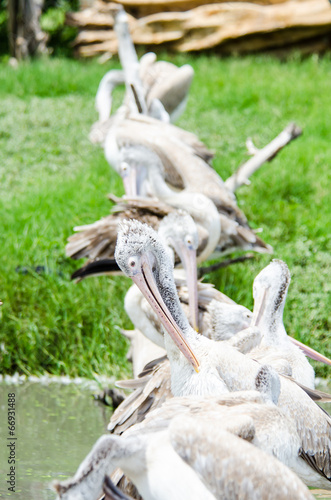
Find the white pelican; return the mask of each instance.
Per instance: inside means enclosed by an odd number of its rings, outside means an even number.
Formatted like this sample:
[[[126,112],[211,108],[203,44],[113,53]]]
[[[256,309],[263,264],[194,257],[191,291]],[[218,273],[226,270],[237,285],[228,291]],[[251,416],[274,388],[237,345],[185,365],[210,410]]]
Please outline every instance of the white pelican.
[[[250,228],[244,214],[238,207],[232,193],[228,192],[218,174],[208,165],[204,159],[196,155],[194,151],[187,151],[180,141],[174,140],[168,133],[164,136],[155,132],[151,139],[147,134],[144,138],[132,140],[131,145],[122,146],[119,153],[119,163],[136,172],[136,182],[141,195],[153,195],[169,205],[188,210],[192,217],[208,230],[208,237],[212,239],[204,256],[204,261],[215,251],[219,256],[237,249],[247,251],[251,250],[263,253],[270,253],[273,249],[261,240]],[[174,171],[178,173],[183,181],[183,190],[179,192],[180,186],[176,180],[171,180],[171,171],[169,175],[170,179],[167,179],[167,165],[172,165]],[[214,239],[211,232],[216,230],[217,225],[221,225],[217,242],[214,246]],[[213,229],[209,229],[204,222],[206,218],[210,220]],[[211,201],[216,209],[212,208]]]
[[[183,159],[176,155],[187,153],[184,160],[194,162],[194,170],[201,169],[206,171],[210,170],[209,174],[214,182],[220,182],[220,178],[205,162],[211,159],[213,155],[201,141],[193,134],[170,124],[161,122],[148,116],[134,114],[128,116],[123,105],[109,122],[108,130],[103,143],[105,155],[108,162],[123,178],[129,174],[136,180],[136,188],[132,181],[131,191],[126,191],[127,196],[146,195],[146,188],[143,182],[145,174],[144,165],[130,165],[121,154],[121,149],[126,146],[136,147],[143,146],[156,150],[161,156],[165,173],[165,180],[178,189],[182,189],[185,185],[182,177],[181,166]],[[195,156],[204,160],[200,163],[195,161]],[[172,154],[166,149],[170,147],[174,150]],[[134,166],[136,173],[132,170]],[[104,124],[101,128],[105,128]],[[172,137],[168,137],[170,133]]]
[[[68,243],[66,247],[66,255],[74,259],[87,258],[91,261],[109,259],[114,261],[107,263],[109,272],[119,269],[113,258],[117,235],[118,222],[123,219],[136,219],[147,223],[155,229],[159,227],[161,219],[175,211],[174,207],[158,200],[138,198],[130,200],[124,200],[111,196],[118,203],[112,208],[113,213],[91,224],[74,227],[76,233],[68,238]],[[199,194],[195,195],[196,202],[200,204],[200,210],[204,209],[203,214],[198,208],[187,205],[187,195],[178,193],[177,202],[178,208],[190,213],[195,223],[194,232],[198,231],[199,239],[199,245],[197,249],[197,262],[201,262],[209,256],[218,242],[221,231],[218,214],[216,208],[210,200]],[[83,278],[88,275],[97,271],[97,263],[89,270],[88,264],[74,274],[73,278]],[[186,205],[188,210],[184,210]]]
[[[66,247],[66,256],[75,259],[88,258],[89,261],[105,259],[113,259],[116,243],[118,222],[124,218],[141,220],[157,230],[162,219],[176,209],[157,200],[147,199],[136,199],[132,202],[111,196],[111,199],[115,204],[110,215],[106,216],[95,222],[87,225],[77,226],[74,228],[75,234],[69,237]]]
[[[284,328],[283,319],[283,313],[288,289],[290,282],[290,273],[286,264],[280,260],[275,259],[258,274],[254,281],[253,288],[254,306],[252,324],[261,330],[262,338],[261,344],[256,348],[251,351],[250,356],[262,362],[274,366],[276,370],[278,365],[284,361],[289,364],[291,371],[290,375],[297,381],[307,387],[314,389],[315,385],[315,376],[314,369],[309,363],[301,349],[292,343]]]
[[[241,390],[250,390],[254,388],[257,375],[261,367],[259,363],[242,354],[225,342],[214,342],[198,334],[191,328],[185,315],[181,309],[173,278],[171,261],[156,233],[151,228],[136,221],[127,221],[122,223],[115,252],[115,257],[123,272],[136,283],[159,316],[165,330],[165,344],[171,367],[171,388],[174,396],[192,395],[199,396],[216,395]],[[299,456],[309,464],[309,473],[305,479],[306,484],[331,489],[331,418],[315,404],[305,392],[292,381],[281,377],[281,390],[278,405],[295,423],[302,445]]]
[[[157,62],[155,53],[146,53],[139,62],[130,33],[127,14],[121,6],[117,6],[113,9],[114,23],[114,29],[117,34],[119,58],[124,71],[113,70],[108,72],[100,82],[96,98],[96,107],[99,112],[99,121],[103,122],[109,118],[111,110],[111,95],[114,88],[120,84],[125,84],[127,89],[126,96],[124,103],[128,110],[136,111],[138,105],[138,111],[165,121],[177,119],[185,108],[187,97],[193,76],[193,68],[188,64],[179,69],[173,64],[162,61]],[[139,100],[135,104],[135,99]]]
[[[264,425],[259,410],[263,413],[268,410],[268,405],[255,402],[259,398],[253,393],[242,393],[243,400],[229,396],[227,402],[209,398],[205,399],[175,398],[149,416],[150,420],[131,428],[124,436],[105,435],[101,437],[80,466],[73,478],[54,485],[60,500],[96,500],[101,490],[105,475],[110,474],[119,466],[133,482],[144,500],[217,500],[253,500],[257,499],[278,500],[285,498],[292,500],[313,498],[300,479],[277,459],[246,441],[259,440],[255,423]],[[256,406],[254,416],[232,412],[244,402],[242,406],[247,408]],[[271,426],[276,429],[277,423],[270,422]],[[212,424],[214,432],[209,432]],[[270,434],[271,441],[276,440]],[[282,447],[286,447],[286,440]]]
[[[170,121],[174,122],[178,119],[185,109],[187,103],[189,91],[192,81],[194,75],[194,71],[191,65],[187,64],[180,67],[165,61],[156,61],[156,55],[153,53],[146,53],[140,60],[140,74],[146,93],[146,103],[149,108],[152,102],[156,99],[161,102],[165,110],[169,115]]]
[[[143,55],[139,62],[139,73],[145,93],[146,104],[149,109],[152,105],[152,101],[156,99],[161,102],[172,123],[176,121],[185,109],[188,98],[188,94],[194,73],[193,68],[187,64],[179,68],[173,64],[165,61],[156,61],[156,56],[153,52]],[[112,93],[115,88],[120,85],[125,84],[125,76],[123,70],[109,70],[100,81],[95,100],[95,105],[99,115],[99,121],[92,127],[95,129],[100,126],[100,122],[104,122],[108,120],[110,116],[112,107]]]
[[[158,228],[158,233],[165,243],[175,263],[175,257],[179,258],[185,270],[189,298],[190,320],[193,327],[198,330],[198,305],[197,282],[197,265],[196,252],[198,247],[199,239],[197,227],[191,216],[182,210],[176,210],[171,212],[162,219]],[[113,218],[109,217],[109,225],[111,229],[106,237],[104,235],[102,220],[96,223],[84,230],[84,234],[81,233],[79,238],[72,236],[66,249],[67,253],[77,258],[88,255],[94,259],[106,256],[110,258],[113,257],[114,247],[117,236],[117,226],[121,216],[115,213]],[[86,266],[84,268],[75,272],[72,277],[74,279],[80,278],[81,279],[87,275]],[[146,215],[148,219],[152,219],[155,224],[159,222],[158,214],[153,218],[152,214],[148,213]],[[97,273],[97,265],[92,267],[93,275]],[[103,262],[100,272],[105,273],[104,263]],[[114,271],[115,269],[111,262],[109,270]],[[101,226],[101,235],[98,227]]]

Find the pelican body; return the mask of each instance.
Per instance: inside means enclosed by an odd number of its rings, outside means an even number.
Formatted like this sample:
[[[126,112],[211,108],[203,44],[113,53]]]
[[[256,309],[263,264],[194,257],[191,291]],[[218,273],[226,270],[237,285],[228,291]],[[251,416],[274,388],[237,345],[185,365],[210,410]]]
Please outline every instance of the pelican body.
[[[110,435],[101,437],[81,465],[73,478],[55,485],[61,500],[95,500],[101,487],[105,474],[110,474],[119,466],[132,481],[142,497],[147,500],[223,499],[235,500],[248,499],[312,499],[308,490],[296,476],[276,458],[283,454],[288,455],[293,448],[298,452],[299,440],[293,423],[272,402],[279,391],[270,377],[266,384],[261,384],[261,377],[268,377],[270,370],[262,369],[256,383],[259,391],[239,392],[216,398],[174,398],[149,414],[144,421],[131,427],[121,437]],[[209,432],[212,421],[213,433]],[[264,446],[268,452],[261,451]]]

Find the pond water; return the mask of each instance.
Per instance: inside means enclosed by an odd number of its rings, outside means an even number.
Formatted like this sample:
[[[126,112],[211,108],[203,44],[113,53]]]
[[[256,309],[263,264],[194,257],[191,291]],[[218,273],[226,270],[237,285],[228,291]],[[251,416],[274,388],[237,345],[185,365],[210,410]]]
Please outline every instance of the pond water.
[[[29,381],[17,385],[1,382],[0,388],[0,497],[29,500],[53,500],[56,496],[49,486],[54,479],[62,479],[72,476],[83,459],[101,434],[105,433],[111,414],[111,408],[94,400],[93,394],[100,391],[96,385],[49,383],[45,384]],[[16,493],[8,491],[7,475],[10,471],[8,460],[10,453],[9,444],[14,443]],[[15,394],[15,442],[9,434],[8,421],[8,394]],[[331,493],[316,489],[314,496],[320,499],[331,499]],[[324,385],[320,389],[331,393],[331,388]],[[324,407],[330,411],[330,405]]]
[[[90,450],[94,443],[101,434],[105,433],[111,414],[111,409],[93,399],[93,392],[99,392],[97,388],[87,387],[75,384],[64,384],[53,382],[46,385],[28,381],[18,385],[0,383],[0,496],[14,499],[35,500],[53,500],[56,496],[48,484],[55,479],[62,479],[73,475],[82,460]],[[16,405],[15,414],[15,441],[9,436],[8,421],[8,397],[11,393],[15,394]],[[13,443],[12,448],[16,461],[15,467],[16,483],[15,493],[8,491],[7,475],[10,471],[10,465],[7,460],[10,456],[10,448],[5,445]]]

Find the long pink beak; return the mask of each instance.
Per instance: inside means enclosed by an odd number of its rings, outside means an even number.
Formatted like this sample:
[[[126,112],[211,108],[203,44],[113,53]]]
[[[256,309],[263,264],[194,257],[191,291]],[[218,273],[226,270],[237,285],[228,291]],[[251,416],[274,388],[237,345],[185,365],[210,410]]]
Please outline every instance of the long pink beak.
[[[258,326],[260,322],[264,312],[266,300],[267,290],[264,290],[263,295],[258,297],[254,302],[253,316],[251,321],[251,325],[249,326],[253,327]]]
[[[302,350],[305,355],[312,359],[323,363],[331,366],[331,360],[313,349],[309,347],[297,340],[290,336],[290,340]]]
[[[188,291],[189,303],[189,313],[191,326],[197,331],[199,331],[198,316],[198,294],[197,271],[196,250],[191,250],[187,248],[185,244],[181,244],[179,249],[180,255],[186,274],[186,279]]]
[[[142,255],[141,260],[141,272],[131,278],[141,291],[149,303],[160,319],[162,324],[174,342],[182,353],[194,368],[196,372],[199,372],[199,363],[195,355],[183,335],[162,298],[156,284],[152,273],[150,264],[147,256]]]
[[[136,197],[138,193],[137,192],[137,175],[136,170],[135,168],[131,168],[129,174],[124,175],[123,179],[123,183],[125,191],[125,193],[128,198],[132,197]]]

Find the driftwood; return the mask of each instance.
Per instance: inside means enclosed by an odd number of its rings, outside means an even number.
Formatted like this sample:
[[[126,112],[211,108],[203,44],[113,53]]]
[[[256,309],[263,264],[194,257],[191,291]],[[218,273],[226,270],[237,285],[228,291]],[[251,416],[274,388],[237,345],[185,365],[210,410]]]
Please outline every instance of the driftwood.
[[[249,179],[252,174],[262,166],[265,162],[270,161],[277,155],[280,150],[290,142],[302,134],[302,130],[295,124],[291,123],[272,141],[262,149],[257,149],[249,138],[246,144],[247,144],[248,152],[254,156],[238,168],[236,172],[225,181],[225,186],[233,192],[241,186],[250,183]]]
[[[126,11],[138,18],[152,14],[161,12],[176,11],[178,12],[190,10],[206,3],[202,0],[112,0],[113,2],[117,2],[123,5]],[[279,3],[282,3],[288,0],[251,0],[251,3],[263,5]],[[223,3],[219,0],[208,0],[208,4]],[[241,0],[233,0],[237,2]]]
[[[284,42],[305,38],[305,28],[313,29],[315,35],[321,26],[323,34],[327,30],[331,31],[331,11],[329,3],[323,0],[300,1],[296,0],[277,5],[262,6],[245,3],[222,4],[202,6],[194,10],[194,15],[184,23],[187,31],[187,37],[174,46],[180,51],[188,51],[205,49],[217,46],[226,41],[258,34],[264,34],[267,41],[270,33]],[[299,36],[294,31],[304,27]]]
[[[177,12],[161,12],[138,19],[128,15],[128,21],[133,42],[136,45],[142,44],[150,46],[164,44],[169,48],[183,52],[214,48],[223,53],[255,51],[300,43],[308,39],[320,40],[325,37],[326,42],[319,47],[326,47],[331,33],[331,9],[328,0],[291,0],[280,4],[264,5],[242,2],[217,3],[199,6],[189,11]],[[112,29],[113,23],[112,12],[115,2],[109,3],[98,0],[92,8],[78,13],[72,13],[66,18],[69,24],[84,28],[75,41],[79,55],[87,57],[107,52],[113,54],[117,52],[117,39]],[[134,5],[134,0],[130,0],[130,6]]]

